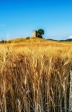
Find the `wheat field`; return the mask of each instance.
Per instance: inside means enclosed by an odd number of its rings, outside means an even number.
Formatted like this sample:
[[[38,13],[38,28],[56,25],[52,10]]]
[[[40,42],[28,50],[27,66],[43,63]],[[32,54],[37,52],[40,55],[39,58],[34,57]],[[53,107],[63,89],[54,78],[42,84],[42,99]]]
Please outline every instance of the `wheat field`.
[[[70,73],[69,73],[72,68],[72,42],[64,42],[44,41],[35,41],[37,42],[30,41],[32,42],[28,41],[27,42],[0,44],[0,112],[69,112],[70,110],[69,105],[69,101],[70,81]]]

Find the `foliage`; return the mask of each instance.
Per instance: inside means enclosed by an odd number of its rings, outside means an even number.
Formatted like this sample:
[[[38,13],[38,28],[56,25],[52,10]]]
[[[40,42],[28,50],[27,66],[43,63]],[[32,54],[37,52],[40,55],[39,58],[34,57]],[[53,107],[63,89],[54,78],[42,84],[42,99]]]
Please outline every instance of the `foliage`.
[[[2,39],[1,43],[5,43],[7,41],[3,40]]]
[[[31,37],[27,37],[25,38],[29,40],[30,38]]]
[[[43,29],[39,29],[37,32],[37,36],[42,38],[43,33],[44,35],[44,30]]]

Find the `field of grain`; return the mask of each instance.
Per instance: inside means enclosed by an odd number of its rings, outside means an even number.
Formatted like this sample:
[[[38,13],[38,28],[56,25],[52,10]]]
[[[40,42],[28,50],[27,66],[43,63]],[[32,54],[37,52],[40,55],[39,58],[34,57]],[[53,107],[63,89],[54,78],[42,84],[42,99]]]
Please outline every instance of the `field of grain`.
[[[28,41],[27,42],[0,44],[0,112],[69,112],[70,110],[69,105],[69,101],[70,81],[70,73],[69,73],[72,68],[72,43],[67,42],[63,42],[45,41],[35,41],[37,42],[31,41],[32,42]]]

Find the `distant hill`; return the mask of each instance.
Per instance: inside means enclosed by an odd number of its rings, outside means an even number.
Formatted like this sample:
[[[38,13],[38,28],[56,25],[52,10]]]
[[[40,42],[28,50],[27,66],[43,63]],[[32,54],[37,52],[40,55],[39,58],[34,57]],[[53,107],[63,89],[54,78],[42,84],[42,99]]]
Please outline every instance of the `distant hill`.
[[[66,41],[64,42],[68,41],[66,42],[72,42],[72,39],[67,39],[65,40],[59,40],[62,41]]]
[[[55,41],[64,42],[72,42],[72,39],[60,40],[48,39],[47,40]]]
[[[26,42],[36,42],[47,41],[51,41],[64,42],[72,42],[72,39],[60,40],[48,39],[41,38],[35,37],[37,38],[33,37],[35,38],[31,37],[25,37],[21,38],[18,38],[10,40],[4,40],[0,41],[0,43],[13,43]]]

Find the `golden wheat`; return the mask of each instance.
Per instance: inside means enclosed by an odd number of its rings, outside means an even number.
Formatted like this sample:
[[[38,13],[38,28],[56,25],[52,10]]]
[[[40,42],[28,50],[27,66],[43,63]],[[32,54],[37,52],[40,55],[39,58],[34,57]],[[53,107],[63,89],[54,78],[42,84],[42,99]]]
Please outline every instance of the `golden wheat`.
[[[21,43],[1,44],[0,47],[0,111],[3,112],[68,112],[69,110],[69,93],[70,77],[69,72],[72,68],[72,60],[71,55],[72,57],[72,52],[71,43],[64,43],[48,41],[44,41],[39,42],[31,42]]]

